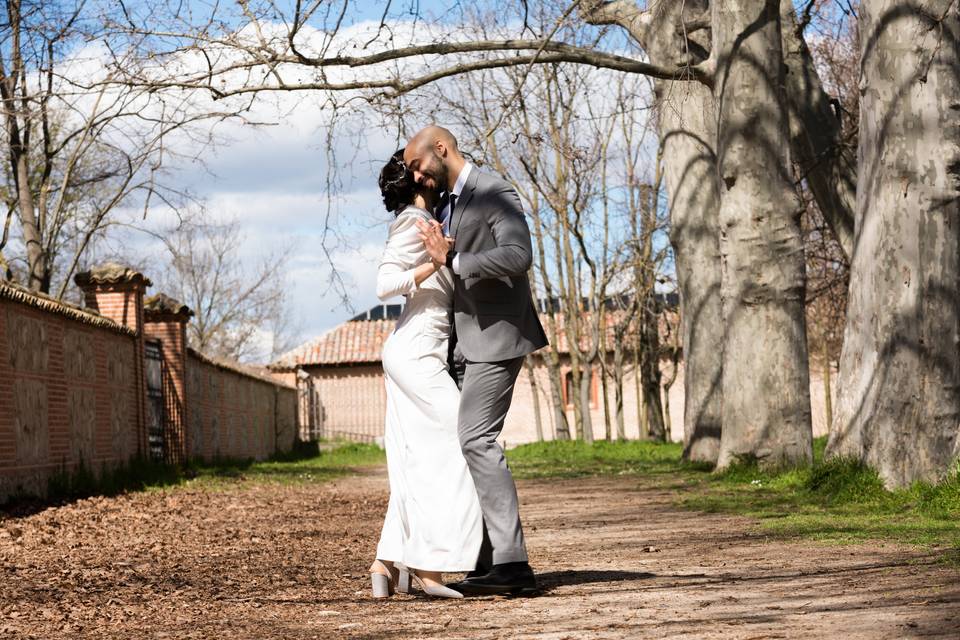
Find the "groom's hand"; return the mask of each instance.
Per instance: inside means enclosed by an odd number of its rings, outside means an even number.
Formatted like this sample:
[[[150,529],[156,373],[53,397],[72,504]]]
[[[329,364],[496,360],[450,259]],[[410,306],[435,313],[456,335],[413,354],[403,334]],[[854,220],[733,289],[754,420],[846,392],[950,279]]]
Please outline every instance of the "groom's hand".
[[[441,223],[434,220],[429,222],[417,219],[416,223],[420,233],[419,234],[425,245],[427,251],[433,261],[441,264],[445,262],[447,252],[453,247],[453,238],[447,238],[443,236]]]

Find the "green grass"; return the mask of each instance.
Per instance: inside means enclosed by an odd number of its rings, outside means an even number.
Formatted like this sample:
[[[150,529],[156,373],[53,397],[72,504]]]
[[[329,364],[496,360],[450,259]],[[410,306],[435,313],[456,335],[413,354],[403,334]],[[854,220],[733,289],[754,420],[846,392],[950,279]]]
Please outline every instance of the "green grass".
[[[514,474],[524,478],[573,477],[593,475],[621,475],[652,476],[658,485],[675,489],[679,506],[695,510],[757,517],[763,529],[774,535],[808,538],[840,543],[875,540],[948,548],[955,557],[960,551],[960,470],[937,486],[921,483],[896,491],[887,491],[875,472],[855,461],[839,459],[824,460],[825,437],[815,441],[815,463],[810,467],[767,472],[748,462],[735,465],[721,473],[711,473],[709,467],[681,462],[679,444],[640,442],[551,442],[520,446],[507,453]]]
[[[656,443],[644,441],[622,441],[614,442],[600,441],[590,444],[575,440],[544,442],[522,445],[508,451],[507,455],[511,469],[517,478],[532,478],[555,477],[571,478],[596,475],[671,474],[686,470],[687,466],[680,463],[682,445],[674,443]],[[694,469],[703,467],[689,466]]]
[[[238,482],[262,483],[267,482],[289,484],[322,482],[354,472],[359,468],[379,465],[385,463],[385,453],[379,446],[371,444],[338,442],[324,444],[318,454],[316,450],[278,456],[270,460],[261,462],[247,461],[227,461],[193,465],[186,470],[192,486],[215,488]]]

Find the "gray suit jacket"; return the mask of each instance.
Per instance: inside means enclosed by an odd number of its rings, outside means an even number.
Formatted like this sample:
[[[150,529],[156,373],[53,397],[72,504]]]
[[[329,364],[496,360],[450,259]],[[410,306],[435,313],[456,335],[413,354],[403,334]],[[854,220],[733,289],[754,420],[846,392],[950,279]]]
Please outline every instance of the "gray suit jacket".
[[[454,312],[456,336],[460,352],[469,362],[497,362],[524,356],[549,344],[532,300],[527,272],[532,262],[532,249],[530,235],[517,193],[505,180],[479,172],[474,166],[456,203],[449,234],[455,238],[455,249],[459,255],[459,274],[454,277]]]

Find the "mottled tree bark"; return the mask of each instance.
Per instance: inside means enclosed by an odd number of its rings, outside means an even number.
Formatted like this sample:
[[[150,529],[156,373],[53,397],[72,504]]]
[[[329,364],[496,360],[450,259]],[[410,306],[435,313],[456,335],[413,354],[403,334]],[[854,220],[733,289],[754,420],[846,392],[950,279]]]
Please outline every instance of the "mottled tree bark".
[[[698,82],[656,81],[655,88],[658,100],[658,122],[670,212],[670,239],[675,253],[678,284],[681,300],[682,336],[685,364],[684,459],[715,463],[719,453],[722,419],[722,374],[724,339],[720,294],[720,265],[718,220],[719,194],[716,185],[714,99],[710,89]],[[705,34],[691,35],[687,44],[677,34],[683,21],[709,10],[705,1],[681,3],[662,1],[650,4],[652,19],[647,46],[651,59],[676,62],[684,58],[689,43],[695,62],[706,57],[709,44]]]
[[[790,120],[791,149],[802,178],[806,180],[808,186],[845,255],[849,258],[853,244],[854,214],[856,203],[856,161],[847,145],[843,144],[840,117],[832,108],[830,98],[824,91],[812,57],[798,28],[793,0],[780,0],[782,48],[785,66],[786,94]]]
[[[713,52],[717,71],[714,90],[718,127],[717,161],[720,195],[721,294],[725,335],[722,383],[722,430],[718,469],[742,459],[755,459],[763,468],[806,463],[813,459],[808,364],[804,310],[804,262],[799,220],[802,205],[792,183],[778,0],[730,0],[712,5]]]
[[[548,374],[550,397],[550,403],[553,417],[554,431],[554,440],[571,440],[571,434],[563,400],[561,387],[562,373],[558,357],[552,350],[544,359]]]
[[[670,239],[674,250],[682,313],[682,336],[685,364],[684,459],[714,463],[718,457],[722,419],[721,373],[724,338],[720,302],[720,272],[717,213],[719,208],[719,197],[716,187],[714,104],[710,88],[696,81],[654,81],[657,100],[658,122],[670,215]],[[684,41],[682,23],[707,11],[707,2],[700,0],[681,2],[650,0],[647,11],[641,11],[633,1],[613,2],[596,7],[586,18],[595,23],[617,24],[627,29],[654,63],[675,65],[690,54],[695,62],[708,56],[709,39],[703,31],[690,35],[688,43]]]
[[[604,414],[604,425],[605,439],[608,441],[613,441],[611,408],[609,398],[608,380],[609,374],[609,365],[607,357],[608,351],[606,326],[603,326],[600,335],[600,356],[599,360],[600,374],[600,391]]]
[[[960,453],[960,239],[960,65],[958,58],[960,19],[956,0],[864,0],[861,5],[861,99],[859,149],[859,187],[846,328],[839,373],[837,401],[828,454],[855,457],[876,468],[888,487],[904,486],[916,480],[936,481],[949,471]]]
[[[681,329],[685,368],[684,389],[684,460],[715,463],[718,457],[722,427],[722,376],[724,336],[720,295],[720,265],[718,220],[719,194],[716,186],[714,102],[710,89],[699,82],[655,82],[658,101],[658,122],[663,150],[664,171],[670,211],[670,240],[674,251],[681,310]]]

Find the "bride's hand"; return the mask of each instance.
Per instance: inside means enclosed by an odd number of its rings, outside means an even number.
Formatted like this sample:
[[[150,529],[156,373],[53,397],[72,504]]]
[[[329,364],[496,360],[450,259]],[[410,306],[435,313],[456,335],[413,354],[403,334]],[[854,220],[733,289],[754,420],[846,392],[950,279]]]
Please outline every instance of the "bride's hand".
[[[445,263],[447,251],[452,247],[452,238],[445,238],[442,234],[442,227],[439,222],[435,221],[426,222],[418,219],[416,223],[420,233],[420,237],[423,241],[427,251],[433,261],[441,264]]]

